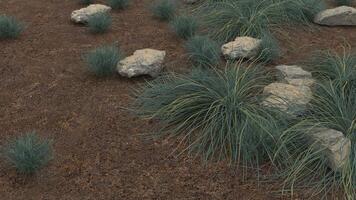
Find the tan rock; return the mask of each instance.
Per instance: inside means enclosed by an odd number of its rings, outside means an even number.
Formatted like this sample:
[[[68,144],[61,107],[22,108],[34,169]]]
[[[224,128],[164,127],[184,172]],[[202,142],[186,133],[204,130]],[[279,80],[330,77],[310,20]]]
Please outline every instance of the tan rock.
[[[134,54],[120,61],[117,66],[117,69],[120,75],[131,78],[132,77],[134,77],[142,75],[149,75],[152,77],[156,77],[160,74],[163,69],[163,65],[162,64],[164,60],[166,53],[165,51],[161,51],[152,49],[141,49],[143,50],[138,50],[134,52]]]
[[[111,9],[112,8],[105,5],[99,4],[92,4],[87,7],[77,10],[73,11],[71,15],[71,20],[76,23],[86,23],[88,20],[90,16],[101,12],[109,12]]]
[[[251,37],[237,37],[234,41],[227,43],[222,46],[221,50],[224,56],[228,59],[251,58],[252,58],[258,55],[260,49],[261,41],[260,39],[256,39]]]

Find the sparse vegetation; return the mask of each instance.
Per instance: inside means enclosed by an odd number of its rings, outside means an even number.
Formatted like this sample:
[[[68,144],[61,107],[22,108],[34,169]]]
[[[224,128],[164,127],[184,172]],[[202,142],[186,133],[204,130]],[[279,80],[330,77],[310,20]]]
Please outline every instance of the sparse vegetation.
[[[174,16],[176,11],[176,5],[174,1],[172,0],[156,0],[152,5],[151,9],[154,16],[159,19],[161,20],[168,21],[172,19],[173,19]]]
[[[129,5],[129,0],[108,0],[108,5],[113,9],[124,9],[128,7]]]
[[[18,37],[22,31],[24,26],[13,17],[8,16],[4,15],[0,15],[0,39],[13,39]]]
[[[5,154],[9,162],[17,169],[19,173],[28,174],[32,174],[41,168],[49,162],[52,158],[51,141],[45,139],[41,140],[37,134],[33,132],[34,133],[29,133],[25,135],[18,138],[7,146],[5,150]]]
[[[206,36],[194,36],[187,41],[186,46],[187,51],[190,58],[194,64],[195,65],[201,67],[208,67],[213,66],[218,64],[220,60],[220,50],[219,45],[208,37]]]
[[[171,22],[171,26],[175,33],[180,37],[184,39],[187,39],[195,35],[196,32],[198,28],[198,24],[196,20],[192,17],[188,16],[178,16]]]
[[[122,55],[120,51],[119,52],[119,48],[114,45],[110,45],[108,46],[104,46],[94,49],[84,56],[84,58],[87,64],[89,70],[98,76],[107,76],[111,75],[115,72],[116,66],[118,62],[122,57]]]
[[[112,21],[111,17],[108,13],[102,12],[90,16],[88,20],[88,25],[90,32],[95,33],[104,33],[108,31],[112,23]]]
[[[342,5],[354,6],[354,0],[200,0],[196,2],[181,0],[79,0],[57,3],[38,0],[27,3],[1,2],[5,13],[16,13],[32,25],[21,40],[5,40],[19,37],[25,26],[13,17],[0,14],[0,126],[3,131],[2,140],[7,139],[9,135],[32,126],[53,132],[58,139],[54,148],[62,156],[45,171],[40,177],[28,176],[35,175],[53,159],[52,140],[40,137],[36,132],[27,133],[3,145],[0,153],[4,161],[0,177],[4,198],[22,199],[26,196],[45,194],[50,198],[116,199],[171,198],[170,190],[183,199],[203,199],[212,192],[209,185],[214,184],[213,198],[233,199],[239,196],[243,199],[356,199],[356,60],[354,27],[338,26],[349,23],[349,19],[323,18],[315,15],[324,9]],[[103,42],[117,39],[131,56],[125,59],[117,43],[87,49],[78,61],[78,50]],[[93,3],[106,4],[117,11],[111,13],[103,4],[92,10],[77,10]],[[151,138],[164,137],[162,141],[146,141],[136,135],[144,135],[151,130]],[[183,156],[184,163],[166,163],[176,156]],[[322,50],[312,54],[313,49],[331,46],[332,50]],[[208,164],[207,168],[199,167],[198,158]],[[248,188],[234,187],[247,180]],[[198,181],[190,177],[206,178],[193,188]],[[349,49],[339,47],[345,42],[350,43]],[[304,29],[318,27],[318,32]],[[213,166],[206,162],[221,161]],[[163,183],[163,191],[155,190]],[[154,168],[144,169],[154,162]],[[134,89],[134,98],[128,98]],[[132,116],[129,110],[141,117]],[[118,22],[110,31],[113,22]],[[232,170],[238,172],[231,176]]]

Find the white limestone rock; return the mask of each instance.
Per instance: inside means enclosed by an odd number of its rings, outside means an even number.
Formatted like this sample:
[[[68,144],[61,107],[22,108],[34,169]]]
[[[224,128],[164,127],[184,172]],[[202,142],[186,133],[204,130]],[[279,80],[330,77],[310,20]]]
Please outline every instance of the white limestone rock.
[[[311,72],[306,71],[301,68],[300,66],[294,65],[279,65],[275,67],[279,73],[278,73],[280,81],[293,85],[298,86],[306,86],[311,87],[314,85],[315,81],[312,77],[312,76]]]
[[[224,44],[221,48],[221,50],[224,56],[228,59],[250,58],[252,58],[258,55],[262,41],[260,39],[256,39],[251,37],[245,37],[237,37],[234,41]]]
[[[333,129],[323,128],[316,128],[306,133],[310,137],[311,142],[317,150],[321,150],[321,152],[325,155],[328,160],[329,167],[335,171],[340,171],[345,164],[349,161],[351,150],[351,141],[341,132]]]
[[[99,13],[104,12],[109,12],[111,9],[111,7],[105,5],[99,4],[93,4],[81,9],[73,11],[71,15],[71,20],[76,23],[87,23],[88,20],[90,16]]]
[[[345,6],[341,6],[339,7],[322,11],[315,16],[314,21],[316,23],[321,25],[334,26],[343,26],[341,25],[348,26],[356,26],[356,9],[352,7]]]
[[[289,84],[283,83],[271,83],[265,87],[263,92],[266,97],[262,103],[263,106],[269,107],[276,108],[284,112],[295,115],[300,114],[305,110],[307,105],[310,101],[312,97],[312,92],[310,88],[306,86],[297,86]]]
[[[120,61],[119,62],[117,66],[118,73],[123,76],[131,78],[132,77],[134,77],[142,75],[149,75],[152,77],[156,77],[160,74],[163,69],[163,63],[166,53],[165,51],[156,50],[152,49],[142,49],[134,52],[134,54]]]

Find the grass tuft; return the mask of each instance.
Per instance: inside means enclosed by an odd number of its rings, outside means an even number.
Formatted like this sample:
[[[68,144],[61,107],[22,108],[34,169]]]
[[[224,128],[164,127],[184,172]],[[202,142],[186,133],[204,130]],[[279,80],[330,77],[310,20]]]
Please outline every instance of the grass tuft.
[[[316,53],[311,60],[306,63],[307,67],[312,71],[314,76],[320,80],[329,80],[336,81],[344,85],[346,84],[356,86],[356,54],[349,52],[345,49],[342,54],[338,54],[332,51],[320,51]]]
[[[139,114],[148,119],[159,119],[163,127],[158,136],[174,136],[181,139],[180,144],[184,144],[184,151],[194,154],[202,155],[204,160],[227,159],[234,163],[257,167],[258,163],[268,160],[275,147],[274,142],[279,131],[279,126],[273,115],[260,105],[258,97],[266,83],[267,79],[262,68],[258,66],[243,66],[240,62],[227,67],[223,72],[212,69],[197,68],[187,75],[168,74],[148,83],[138,90],[135,109]]]
[[[113,9],[124,9],[128,7],[129,5],[129,0],[108,0],[108,5]]]
[[[8,160],[20,173],[27,174],[32,174],[41,168],[49,162],[52,158],[51,141],[47,140],[41,140],[37,134],[33,132],[34,133],[29,133],[25,135],[18,138],[7,146],[5,154]]]
[[[168,21],[172,19],[173,19],[174,16],[176,11],[176,5],[174,1],[172,0],[156,0],[153,4],[152,3],[151,10],[154,16],[159,19],[164,21]]]
[[[90,32],[95,33],[104,33],[108,31],[112,23],[112,21],[111,16],[107,13],[103,12],[99,12],[101,13],[94,14],[89,17],[88,21],[88,25]]]
[[[194,64],[195,65],[199,67],[208,67],[213,66],[218,64],[220,60],[220,50],[219,45],[208,37],[206,36],[194,36],[187,41],[186,46],[187,51],[190,58]]]
[[[15,18],[8,16],[4,15],[0,15],[0,39],[13,39],[18,37],[23,30],[23,25],[16,20]]]
[[[340,6],[351,6],[353,2],[353,0],[335,0],[337,5]]]
[[[87,5],[89,5],[93,3],[93,0],[79,0],[80,4]]]
[[[273,35],[268,32],[264,32],[261,38],[262,42],[261,43],[261,49],[259,53],[258,60],[264,62],[270,62],[277,59],[279,57],[280,53],[278,42],[274,37]]]
[[[291,191],[308,188],[311,192],[310,197],[318,195],[325,199],[331,196],[332,199],[356,199],[356,194],[354,189],[356,182],[356,125],[356,86],[355,82],[356,78],[356,60],[354,54],[345,52],[340,55],[330,51],[318,52],[314,59],[308,63],[311,68],[314,68],[313,74],[317,79],[317,83],[312,100],[310,103],[308,115],[305,116],[294,125],[287,129],[281,137],[281,142],[280,147],[286,147],[281,150],[276,153],[284,156],[284,168],[285,188]],[[348,162],[343,168],[338,171],[334,171],[329,168],[327,160],[321,149],[307,139],[306,133],[315,127],[324,127],[338,130],[351,140],[351,154]],[[341,193],[342,196],[332,196]]]
[[[319,195],[325,198],[329,195],[334,195],[342,192],[343,197],[333,197],[336,199],[355,199],[356,195],[354,189],[356,182],[356,177],[355,173],[356,167],[356,153],[355,142],[356,126],[355,122],[356,116],[356,95],[349,94],[356,94],[356,87],[341,87],[340,82],[328,80],[322,83],[318,83],[318,87],[311,103],[309,116],[308,116],[286,131],[281,140],[284,146],[283,153],[281,153],[286,155],[284,161],[286,165],[284,169],[284,173],[285,183],[284,188],[288,188],[292,191],[309,188],[310,194],[308,194],[310,197]],[[324,149],[315,143],[311,143],[305,133],[317,127],[324,127],[334,129],[340,131],[351,140],[351,150],[350,161],[339,171],[334,171],[329,168],[328,161],[323,153]]]
[[[187,16],[178,16],[171,22],[171,26],[175,33],[180,37],[184,39],[188,39],[193,36],[194,36],[198,28],[198,24],[194,17]]]
[[[208,0],[201,5],[197,10],[197,14],[201,19],[204,26],[214,39],[224,42],[228,42],[239,36],[247,36],[259,38],[262,37],[265,31],[271,28],[277,28],[296,23],[308,23],[311,21],[315,14],[322,10],[326,7],[324,2],[319,0],[237,0],[221,0],[223,1]]]
[[[85,60],[88,66],[89,71],[90,71],[98,76],[107,76],[111,75],[115,72],[116,66],[119,61],[122,57],[122,55],[118,48],[114,45],[111,45],[107,46],[103,46],[95,49],[91,51],[84,56],[84,60]]]

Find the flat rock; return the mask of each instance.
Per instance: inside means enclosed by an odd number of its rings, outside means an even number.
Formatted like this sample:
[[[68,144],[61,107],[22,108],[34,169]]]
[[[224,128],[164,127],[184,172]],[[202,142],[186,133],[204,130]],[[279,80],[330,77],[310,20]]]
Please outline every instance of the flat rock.
[[[318,150],[321,150],[328,160],[329,167],[335,171],[339,171],[343,167],[345,163],[347,163],[350,157],[351,149],[351,141],[341,132],[333,129],[323,128],[316,128],[318,129],[313,129],[307,133],[310,137],[311,141]]]
[[[343,26],[341,25],[350,26],[356,26],[356,9],[352,7],[345,6],[341,6],[339,7],[322,11],[315,16],[314,21],[316,23],[321,25],[336,26]]]
[[[258,55],[260,48],[261,44],[261,40],[250,37],[237,37],[234,41],[224,44],[221,48],[221,50],[224,56],[228,59],[248,58],[252,58]]]
[[[109,12],[111,9],[111,7],[105,5],[99,4],[93,4],[81,9],[73,11],[71,15],[71,20],[76,23],[87,23],[88,20],[90,16],[98,13],[105,12]]]
[[[152,77],[156,77],[160,74],[163,69],[163,65],[162,64],[164,60],[166,53],[165,51],[156,50],[152,49],[142,49],[134,52],[134,54],[118,62],[117,69],[120,75],[131,78],[132,77],[134,77],[142,75],[149,75]]]
[[[314,86],[316,82],[314,79],[308,78],[293,78],[295,79],[291,78],[284,78],[285,83],[286,83],[296,86],[303,86],[310,87],[310,88]]]
[[[299,66],[295,65],[279,65],[275,67],[279,73],[278,74],[279,80],[286,83],[297,86],[306,86],[311,87],[314,85],[315,81],[312,77],[312,76],[311,72],[306,71]]]
[[[289,84],[283,83],[271,83],[265,87],[263,92],[266,97],[262,103],[263,106],[276,108],[284,112],[291,114],[299,114],[303,112],[306,108],[306,106],[310,101],[312,97],[312,92],[310,88],[306,86],[297,86]]]

